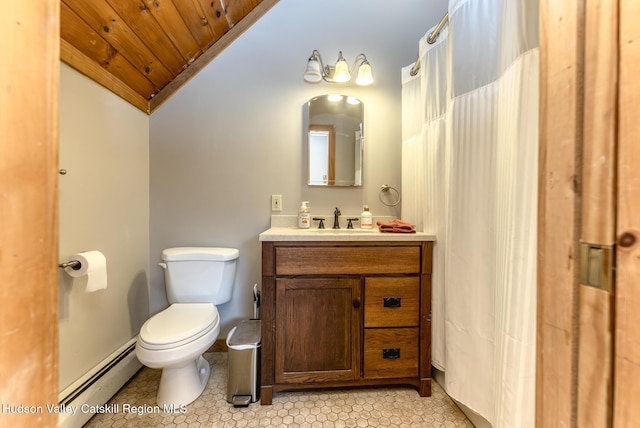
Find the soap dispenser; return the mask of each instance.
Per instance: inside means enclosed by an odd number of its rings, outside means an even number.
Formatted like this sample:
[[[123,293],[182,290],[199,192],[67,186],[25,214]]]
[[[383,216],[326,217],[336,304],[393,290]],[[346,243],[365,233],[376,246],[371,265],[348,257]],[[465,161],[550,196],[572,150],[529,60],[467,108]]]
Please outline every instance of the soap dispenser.
[[[361,223],[360,221],[361,228],[366,229],[371,229],[373,225],[372,222],[372,214],[369,210],[369,206],[365,205],[364,204],[363,211],[361,214]]]
[[[303,201],[301,205],[298,215],[298,227],[302,229],[308,229],[310,226],[310,209],[308,205],[310,203],[307,201]]]

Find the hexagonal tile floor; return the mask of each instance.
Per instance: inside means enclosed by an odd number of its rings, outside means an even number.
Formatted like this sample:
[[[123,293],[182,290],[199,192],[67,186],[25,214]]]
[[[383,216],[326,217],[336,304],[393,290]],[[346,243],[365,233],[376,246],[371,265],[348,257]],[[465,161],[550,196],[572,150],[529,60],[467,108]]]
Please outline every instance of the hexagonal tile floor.
[[[161,371],[144,367],[108,404],[117,404],[118,412],[98,414],[88,421],[85,427],[152,427],[193,428],[218,427],[222,428],[249,427],[297,427],[304,428],[375,427],[474,427],[437,383],[432,382],[432,397],[421,398],[413,388],[388,388],[292,392],[274,394],[272,406],[261,406],[258,402],[243,408],[235,408],[226,401],[227,353],[217,352],[203,355],[212,365],[212,374],[206,389],[201,396],[187,407],[184,413],[165,413],[154,402]]]

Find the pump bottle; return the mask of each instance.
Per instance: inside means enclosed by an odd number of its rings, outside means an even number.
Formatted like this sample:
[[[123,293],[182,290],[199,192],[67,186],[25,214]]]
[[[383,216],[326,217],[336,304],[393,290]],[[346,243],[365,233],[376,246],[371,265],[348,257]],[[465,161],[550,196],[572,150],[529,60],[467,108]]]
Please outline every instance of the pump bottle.
[[[309,202],[304,200],[301,205],[298,215],[298,227],[302,229],[308,229],[310,226],[310,210],[308,206]]]
[[[360,224],[362,229],[371,229],[372,227],[372,214],[369,210],[369,206],[365,205],[364,204],[363,211],[361,214],[361,219]]]

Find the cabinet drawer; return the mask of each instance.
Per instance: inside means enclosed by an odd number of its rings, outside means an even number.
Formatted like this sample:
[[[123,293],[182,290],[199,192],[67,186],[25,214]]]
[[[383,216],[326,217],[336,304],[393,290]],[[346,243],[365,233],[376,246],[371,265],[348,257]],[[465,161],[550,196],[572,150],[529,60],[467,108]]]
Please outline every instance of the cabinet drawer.
[[[394,247],[385,247],[366,246],[362,247],[279,247],[275,249],[275,271],[276,275],[299,275],[332,274],[408,274],[420,272],[420,260],[421,250],[419,246]]]
[[[418,344],[419,328],[390,328],[388,329],[365,329],[364,336],[364,378],[391,378],[414,377],[418,376],[418,364],[419,348]]]
[[[364,319],[365,327],[410,327],[419,325],[420,278],[416,277],[382,277],[378,278],[365,278]]]

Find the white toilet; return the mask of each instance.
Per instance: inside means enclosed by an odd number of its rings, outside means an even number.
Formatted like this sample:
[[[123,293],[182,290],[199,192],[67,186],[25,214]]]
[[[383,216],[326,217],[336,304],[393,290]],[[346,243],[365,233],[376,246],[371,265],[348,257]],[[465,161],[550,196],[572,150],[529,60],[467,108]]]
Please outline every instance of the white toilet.
[[[156,402],[161,406],[170,405],[178,406],[189,404],[200,396],[206,385],[210,374],[210,365],[201,355],[217,340],[220,328],[219,314],[216,305],[226,303],[231,299],[239,253],[238,249],[199,247],[181,247],[163,249],[161,266],[164,270],[165,286],[170,306],[145,322],[138,336],[136,347],[136,354],[141,363],[149,367],[163,369]]]

